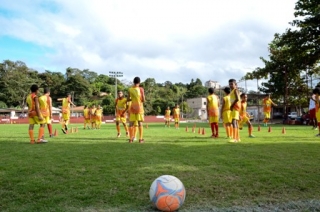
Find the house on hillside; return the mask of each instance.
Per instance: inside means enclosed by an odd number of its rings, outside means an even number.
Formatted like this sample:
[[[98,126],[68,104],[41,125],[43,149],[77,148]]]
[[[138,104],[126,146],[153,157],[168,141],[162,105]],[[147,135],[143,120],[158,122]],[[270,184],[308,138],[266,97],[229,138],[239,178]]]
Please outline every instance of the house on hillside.
[[[206,103],[206,98],[200,97],[198,98],[187,99],[187,104],[188,104],[191,109],[192,107],[193,112],[192,113],[187,115],[187,118],[196,118],[202,120],[207,120]]]

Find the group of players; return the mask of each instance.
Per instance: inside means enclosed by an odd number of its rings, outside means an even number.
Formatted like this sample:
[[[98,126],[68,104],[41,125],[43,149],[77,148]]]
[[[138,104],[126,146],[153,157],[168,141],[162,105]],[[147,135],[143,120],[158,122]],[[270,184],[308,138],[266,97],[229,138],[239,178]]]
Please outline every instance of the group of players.
[[[220,101],[218,96],[214,94],[214,88],[208,88],[209,95],[207,97],[207,113],[212,133],[211,137],[215,138],[219,138],[219,129],[218,124],[221,117],[226,131],[226,138],[230,139],[230,142],[240,142],[239,130],[242,130],[244,124],[248,124],[249,137],[255,137],[252,133],[252,125],[250,121],[250,115],[246,112],[247,104],[247,96],[244,92],[240,95],[235,79],[229,79],[229,87],[224,88],[225,95],[222,100],[222,104],[220,108]],[[136,133],[139,132],[139,142],[144,143],[142,122],[144,121],[144,111],[143,104],[145,101],[144,89],[140,85],[140,77],[135,77],[133,81],[133,86],[128,89],[128,98],[124,97],[123,92],[119,90],[117,99],[115,101],[115,108],[117,137],[121,137],[120,128],[120,123],[122,123],[125,129],[126,135],[129,139],[129,144],[136,140]],[[46,143],[47,141],[43,139],[44,133],[44,127],[47,123],[50,137],[53,136],[51,123],[52,115],[52,100],[50,96],[50,90],[46,87],[42,96],[38,97],[39,86],[35,85],[31,85],[31,92],[27,97],[29,124],[29,131],[30,143]],[[102,121],[102,109],[100,105],[96,108],[94,105],[90,107],[85,106],[84,111],[84,129],[90,128],[90,123],[92,129],[100,129]],[[68,126],[70,118],[70,105],[75,106],[71,99],[71,95],[69,94],[64,98],[57,99],[62,102],[62,130],[64,134],[68,133]],[[272,102],[269,94],[263,99],[264,117],[264,126],[266,126],[270,118],[271,107],[276,104]],[[175,128],[179,128],[180,107],[177,103],[172,111],[174,120]],[[165,111],[165,126],[170,128],[171,111],[169,106]],[[34,124],[40,124],[39,133],[36,141],[34,137]],[[127,113],[129,118],[129,126],[127,126],[126,121]]]

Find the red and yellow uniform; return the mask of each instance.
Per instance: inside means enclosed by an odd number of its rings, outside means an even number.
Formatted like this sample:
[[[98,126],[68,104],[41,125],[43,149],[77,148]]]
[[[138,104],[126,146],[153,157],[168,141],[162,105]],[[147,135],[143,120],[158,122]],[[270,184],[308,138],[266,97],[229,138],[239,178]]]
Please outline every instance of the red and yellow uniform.
[[[165,112],[165,121],[170,121],[171,115],[170,117],[171,113],[171,110],[170,109],[166,109]]]
[[[218,123],[219,119],[219,100],[217,95],[213,94],[207,96],[207,112],[210,124],[213,123]]]
[[[316,110],[316,117],[318,124],[319,125],[320,123],[320,97],[317,93],[315,96],[316,108],[315,106]],[[320,127],[319,127],[319,131],[320,131]]]
[[[96,115],[95,114],[96,108],[94,105],[90,110],[90,119],[91,123],[95,123],[96,121]]]
[[[173,116],[175,123],[178,123],[180,119],[180,108],[179,107],[175,107],[173,110]]]
[[[127,104],[127,98],[121,97],[120,97],[116,99],[116,121],[121,121],[122,123],[126,123],[126,113],[128,105]]]
[[[86,124],[90,123],[90,113],[89,108],[85,108],[83,111],[85,121],[84,119],[84,121]]]
[[[63,119],[66,123],[67,124],[70,118],[70,98],[68,97],[64,98],[62,100],[62,117]]]
[[[45,124],[49,123],[50,122],[51,124],[51,114],[48,113],[50,113],[49,108],[48,99],[49,99],[47,95],[41,95],[43,96],[39,97],[39,108],[41,113],[43,117],[43,119],[42,123]]]
[[[102,121],[102,118],[103,110],[99,105],[95,112],[96,121],[96,125],[97,129],[100,129]]]
[[[274,104],[272,100],[269,98],[264,98],[263,101],[263,110],[265,119],[270,119],[270,116],[272,104]]]
[[[142,97],[144,94],[143,88],[142,88],[138,86],[134,86],[128,89],[130,90],[128,91],[131,98],[130,115],[129,119],[131,123],[132,122],[138,121],[139,122],[144,121],[144,114],[143,99]]]
[[[37,115],[36,108],[35,103],[36,105],[35,98],[38,96],[34,93],[32,93],[28,95],[26,100],[28,107],[28,112],[29,124],[33,125],[34,124],[44,124],[45,122],[45,120],[44,119],[40,121],[38,116]]]
[[[231,106],[236,100],[237,98],[238,100],[234,105],[231,112],[231,118],[235,120],[239,120],[239,113],[241,105],[240,104],[240,99],[239,95],[237,91],[238,91],[237,89],[233,89],[230,94],[230,98]]]
[[[224,102],[222,110],[222,115],[223,123],[225,124],[230,123],[232,122],[231,111],[230,109],[231,105],[230,95],[225,95],[227,96],[223,97]]]
[[[247,123],[250,119],[250,118],[247,113],[246,111],[247,107],[247,102],[241,101],[241,106],[240,113],[241,121],[239,122],[240,126],[241,126],[245,123]],[[239,127],[241,128],[243,127]]]

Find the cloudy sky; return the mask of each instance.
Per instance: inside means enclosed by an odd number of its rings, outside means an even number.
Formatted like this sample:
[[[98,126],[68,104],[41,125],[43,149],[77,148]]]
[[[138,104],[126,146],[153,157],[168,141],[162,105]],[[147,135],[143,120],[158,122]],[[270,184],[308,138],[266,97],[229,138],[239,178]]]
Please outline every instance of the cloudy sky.
[[[124,72],[123,79],[131,81],[135,76],[140,76],[142,80],[149,78],[154,78],[160,83],[167,81],[189,83],[193,79],[200,78],[203,83],[208,80],[219,81],[221,85],[226,85],[229,78],[240,79],[245,73],[263,65],[259,57],[268,57],[268,44],[272,41],[274,33],[281,33],[290,27],[289,22],[293,20],[294,7],[297,0],[144,0],[1,0],[0,9],[0,60],[21,60],[31,67],[41,72],[45,70],[65,72],[67,67],[83,69],[89,69],[98,73],[108,75],[110,71]],[[256,82],[247,82],[248,86],[255,86]]]

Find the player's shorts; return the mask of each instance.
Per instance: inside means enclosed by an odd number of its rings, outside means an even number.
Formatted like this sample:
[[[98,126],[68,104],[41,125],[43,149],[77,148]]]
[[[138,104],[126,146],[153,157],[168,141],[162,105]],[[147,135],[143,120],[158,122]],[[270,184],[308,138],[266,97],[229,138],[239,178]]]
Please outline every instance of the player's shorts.
[[[46,124],[46,118],[48,117],[44,117],[42,121],[39,120],[38,116],[35,116],[31,118],[29,116],[29,124]]]
[[[90,123],[90,118],[85,118],[84,123]]]
[[[44,117],[45,121],[45,124],[51,124],[52,122],[51,118],[49,116],[45,116],[47,117]]]
[[[264,118],[266,119],[270,119],[270,112],[264,112]]]
[[[126,117],[116,116],[116,120],[117,122],[126,123]]]
[[[317,113],[316,111],[316,118],[318,123],[320,123],[320,111],[319,109]]]
[[[93,123],[97,122],[96,121],[96,116],[91,116],[90,122]]]
[[[209,116],[209,123],[218,123],[219,121],[219,117],[217,116]]]
[[[232,122],[231,111],[229,110],[225,111],[224,110],[222,114],[223,122],[223,123],[228,124],[226,123],[231,123]]]
[[[70,119],[70,113],[65,113],[67,114],[63,113],[62,115],[62,119],[65,121]]]
[[[131,112],[129,119],[130,122],[143,122],[144,120],[144,114],[132,114]]]
[[[309,114],[309,118],[311,119],[315,119],[316,117],[316,109],[314,108],[312,109],[310,109]]]
[[[174,122],[177,123],[181,120],[178,118],[174,118]]]
[[[243,124],[244,124],[248,122],[249,121],[251,120],[246,116],[242,116],[244,117],[241,117],[241,121],[238,123]]]
[[[239,111],[236,110],[232,110],[231,113],[231,119],[234,120],[239,120]]]

